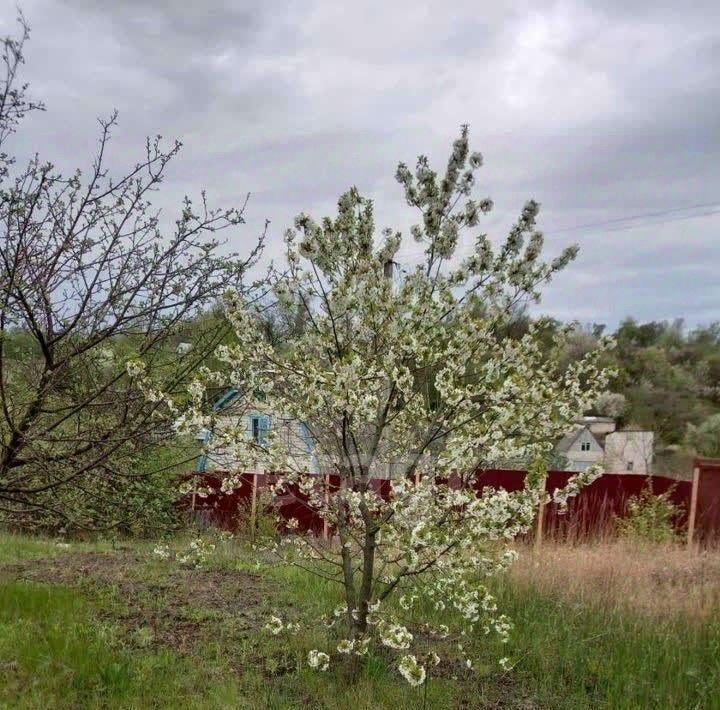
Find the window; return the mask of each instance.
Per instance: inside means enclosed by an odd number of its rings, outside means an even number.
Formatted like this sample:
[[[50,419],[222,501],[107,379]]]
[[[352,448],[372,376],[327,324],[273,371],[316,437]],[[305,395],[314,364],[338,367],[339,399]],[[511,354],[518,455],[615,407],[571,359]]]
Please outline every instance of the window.
[[[632,461],[628,461],[627,464],[627,470],[628,472],[632,472],[634,467],[634,462]]]
[[[260,445],[264,445],[266,442],[268,432],[270,428],[270,417],[265,415],[255,415],[250,417],[250,433],[254,442]]]
[[[590,442],[582,442],[581,445],[581,451],[585,452],[591,450],[591,446]]]

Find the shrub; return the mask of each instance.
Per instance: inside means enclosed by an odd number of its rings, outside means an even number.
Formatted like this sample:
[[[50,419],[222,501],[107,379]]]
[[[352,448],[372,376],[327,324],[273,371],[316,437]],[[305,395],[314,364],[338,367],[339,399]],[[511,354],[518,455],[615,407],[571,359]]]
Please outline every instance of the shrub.
[[[616,518],[618,531],[621,537],[633,540],[657,543],[670,543],[676,541],[678,537],[678,532],[675,525],[676,520],[682,511],[681,507],[673,503],[670,498],[672,489],[662,494],[655,494],[648,483],[641,493],[629,499],[626,516],[622,518]]]

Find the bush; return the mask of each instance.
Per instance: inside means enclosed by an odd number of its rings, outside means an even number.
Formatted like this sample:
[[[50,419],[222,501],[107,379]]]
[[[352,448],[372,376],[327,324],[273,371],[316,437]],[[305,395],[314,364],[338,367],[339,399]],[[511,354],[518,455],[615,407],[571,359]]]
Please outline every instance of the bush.
[[[626,517],[616,517],[616,524],[620,536],[627,539],[658,543],[671,543],[677,540],[678,532],[674,523],[682,511],[681,507],[673,503],[670,498],[673,488],[662,494],[655,494],[648,483],[641,493],[629,499]]]
[[[692,449],[696,451],[698,455],[714,458],[720,457],[720,414],[715,414],[707,419],[698,426],[688,425],[686,436],[686,444]]]
[[[277,540],[279,535],[278,530],[279,525],[277,512],[272,505],[272,496],[268,490],[258,490],[257,501],[255,515],[253,521],[252,508],[252,503],[250,499],[241,502],[238,506],[238,525],[236,533],[238,537],[252,542],[259,541],[267,542]]]

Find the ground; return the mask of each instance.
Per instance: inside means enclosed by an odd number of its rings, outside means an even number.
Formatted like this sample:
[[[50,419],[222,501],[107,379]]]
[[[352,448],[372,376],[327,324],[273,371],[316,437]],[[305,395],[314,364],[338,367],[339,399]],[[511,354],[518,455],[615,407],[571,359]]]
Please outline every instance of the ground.
[[[178,567],[168,571],[153,571],[143,564],[146,558],[134,551],[119,550],[112,552],[76,552],[51,558],[26,561],[2,568],[3,573],[14,579],[47,585],[80,586],[87,595],[112,597],[114,603],[100,610],[100,618],[111,623],[120,624],[132,638],[138,635],[150,639],[146,645],[164,646],[180,653],[188,653],[200,643],[211,641],[217,634],[217,624],[222,623],[226,629],[231,628],[236,638],[241,639],[257,633],[261,627],[260,604],[269,587],[258,574],[224,569],[214,570],[200,570]]]
[[[482,639],[469,639],[481,661],[474,673],[451,663],[442,664],[425,688],[412,689],[395,673],[392,657],[377,652],[355,677],[349,668],[336,663],[326,674],[314,672],[305,663],[307,649],[328,647],[327,631],[311,627],[298,635],[274,637],[262,629],[271,612],[290,618],[304,608],[316,613],[334,607],[336,592],[326,583],[272,565],[244,542],[215,540],[217,548],[202,570],[180,565],[153,555],[154,543],[68,543],[47,539],[0,535],[0,708],[354,708],[636,708],[720,708],[720,553],[690,554],[683,549],[619,545],[548,546],[539,553],[525,549],[515,570],[495,585],[501,605],[517,624],[509,647],[500,648]],[[503,671],[496,662],[502,652],[512,657],[513,671]],[[169,542],[174,551],[187,549],[187,538]]]

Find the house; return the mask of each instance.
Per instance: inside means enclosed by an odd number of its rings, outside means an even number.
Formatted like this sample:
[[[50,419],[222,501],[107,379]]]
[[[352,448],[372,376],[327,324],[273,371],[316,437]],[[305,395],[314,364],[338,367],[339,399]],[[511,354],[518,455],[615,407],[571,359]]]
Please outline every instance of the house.
[[[259,403],[256,407],[247,408],[246,403],[238,407],[238,391],[230,388],[212,405],[217,420],[226,424],[238,426],[246,431],[246,437],[260,444],[265,443],[269,430],[277,432],[293,457],[310,473],[319,473],[319,465],[315,451],[314,442],[307,427],[301,422],[291,417],[267,413]],[[233,470],[237,464],[232,452],[219,447],[211,447],[209,451],[200,456],[196,468],[198,472],[213,471],[226,471]],[[267,467],[263,460],[258,459],[252,468],[257,472],[263,472]],[[197,438],[205,443],[212,440],[213,432],[204,431]]]
[[[562,438],[556,447],[556,453],[567,461],[567,469],[577,471],[583,471],[591,465],[601,463],[609,473],[635,473],[646,475],[651,473],[654,456],[654,432],[630,429],[617,430],[615,420],[607,417],[584,417],[576,421],[575,427]]]
[[[563,459],[568,470],[582,471],[595,464],[601,464],[609,473],[637,473],[643,475],[651,474],[654,457],[654,432],[627,429],[616,431],[616,422],[613,418],[592,416],[579,419],[573,428],[557,444],[555,453]],[[270,430],[277,432],[293,460],[304,470],[317,474],[335,468],[327,462],[323,465],[316,450],[316,443],[305,424],[292,417],[279,414],[268,414],[260,402],[256,407],[248,408],[246,402],[240,403],[237,390],[229,389],[212,405],[217,420],[244,429],[247,438],[263,444]],[[229,471],[237,468],[237,461],[232,451],[211,447],[209,451],[201,455],[196,466],[197,471]],[[404,469],[402,462],[378,461],[372,466],[371,475],[376,478],[390,478]],[[263,472],[269,465],[259,458],[247,471]],[[206,443],[212,439],[213,431],[202,433],[198,438]]]
[[[337,469],[326,457],[319,453],[317,443],[304,423],[290,416],[267,413],[267,409],[259,401],[255,407],[248,407],[246,401],[241,401],[237,390],[229,389],[216,401],[213,407],[218,424],[238,426],[243,430],[248,440],[252,439],[258,443],[264,443],[269,432],[273,431],[278,434],[291,459],[298,468],[313,474],[326,473]],[[238,462],[232,451],[215,446],[211,446],[200,456],[196,465],[196,472],[232,471],[237,468]],[[406,467],[406,461],[389,461],[378,458],[371,467],[370,474],[373,478],[389,479],[400,474]],[[251,467],[245,466],[245,471],[262,473],[270,466],[260,458]],[[213,431],[204,431],[196,438],[206,444],[213,439]]]
[[[587,426],[579,425],[564,436],[556,447],[556,453],[568,461],[568,468],[572,470],[583,471],[593,464],[602,463],[605,455],[603,447]]]

